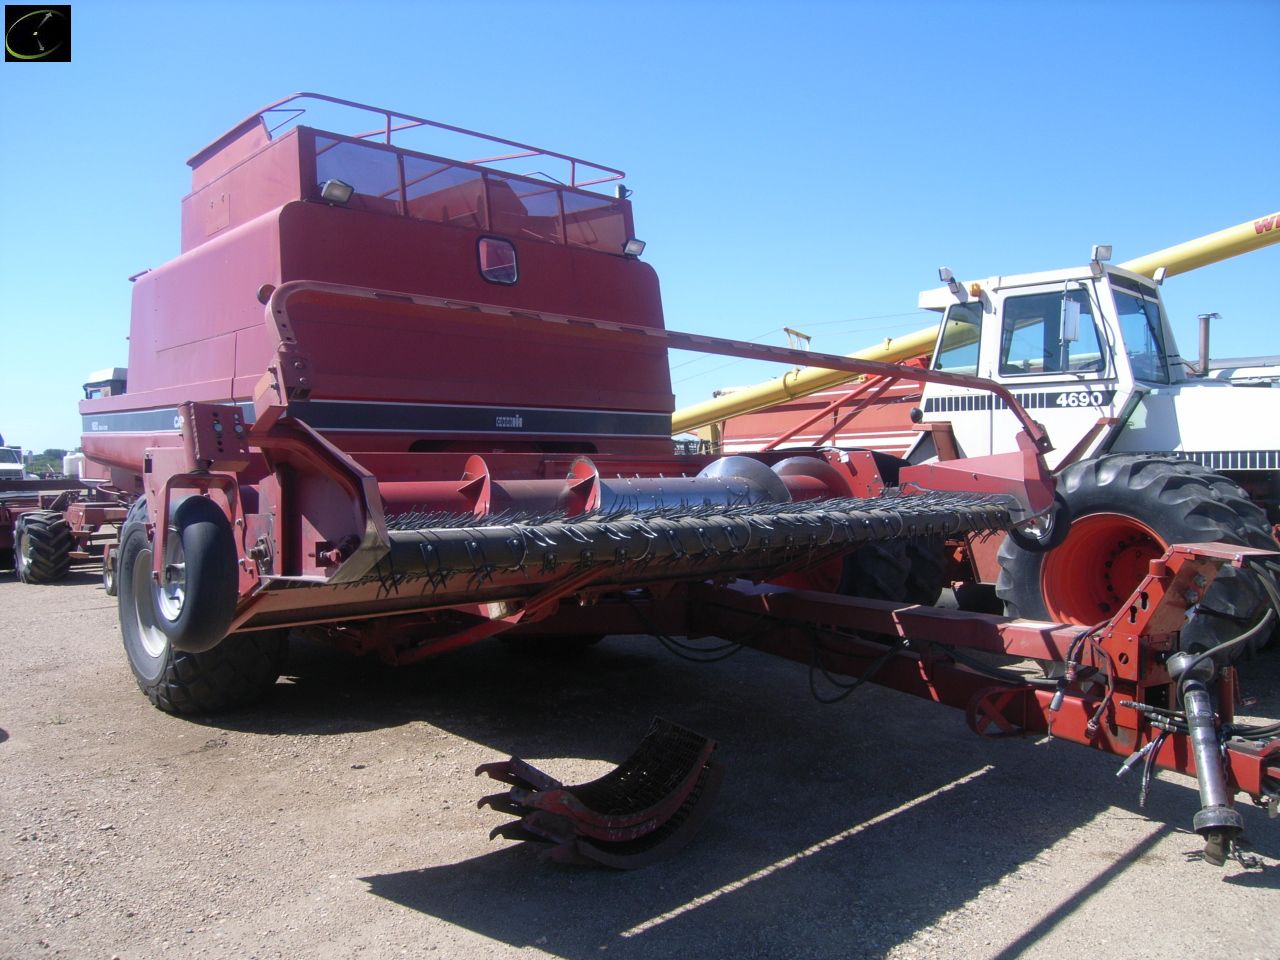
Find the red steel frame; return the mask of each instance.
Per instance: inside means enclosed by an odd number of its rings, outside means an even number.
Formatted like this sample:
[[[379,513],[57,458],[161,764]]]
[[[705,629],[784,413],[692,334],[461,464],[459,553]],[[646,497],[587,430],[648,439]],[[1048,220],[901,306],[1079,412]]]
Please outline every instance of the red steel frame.
[[[809,665],[819,642],[822,666],[831,672],[857,677],[887,649],[857,635],[864,632],[909,639],[909,648],[900,651],[871,679],[877,683],[964,710],[975,733],[1044,733],[1120,756],[1129,756],[1155,740],[1160,732],[1132,703],[1177,709],[1164,659],[1175,647],[1177,632],[1222,565],[1270,553],[1227,544],[1174,545],[1151,569],[1124,609],[1111,621],[1091,629],[779,588],[771,584],[700,585],[690,589],[689,629],[729,639]],[[1005,681],[977,672],[950,655],[956,649],[1062,664],[1073,644],[1087,632],[1097,639],[1085,647],[1079,666],[1108,678],[1107,690],[1070,688],[1054,709],[1056,689],[1051,685]],[[1280,802],[1280,737],[1264,743],[1230,739],[1227,744],[1227,773],[1231,789],[1272,805]],[[1194,776],[1196,771],[1188,735],[1170,734],[1153,758],[1156,766]],[[1236,670],[1227,667],[1216,682],[1220,722],[1230,723],[1236,698]],[[761,631],[762,617],[778,624],[776,629]]]

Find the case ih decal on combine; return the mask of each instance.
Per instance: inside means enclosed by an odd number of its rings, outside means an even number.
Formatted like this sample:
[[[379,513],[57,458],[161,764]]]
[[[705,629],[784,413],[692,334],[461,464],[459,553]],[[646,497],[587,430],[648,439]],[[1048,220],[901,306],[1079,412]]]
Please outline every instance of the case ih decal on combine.
[[[788,362],[818,362],[855,375],[901,376],[898,366],[666,331],[654,272],[641,260],[625,189],[608,196],[587,188],[620,180],[616,169],[410,116],[313,95],[297,95],[255,113],[191,159],[193,191],[183,202],[182,255],[136,279],[127,391],[83,402],[84,447],[101,495],[130,504],[114,556],[125,650],[142,691],[160,708],[179,713],[224,709],[262,696],[280,673],[288,632],[301,628],[350,650],[405,664],[502,634],[546,642],[630,632],[718,637],[965,708],[974,729],[1048,729],[1059,737],[1199,777],[1204,806],[1195,823],[1217,863],[1230,854],[1243,822],[1231,803],[1241,792],[1275,810],[1280,764],[1277,729],[1232,727],[1236,672],[1215,655],[1173,655],[1188,611],[1221,570],[1253,562],[1261,551],[1210,544],[1169,549],[1119,615],[1086,628],[969,615],[860,597],[886,542],[1033,528],[1054,505],[1046,434],[1005,387],[963,373],[914,370],[916,380],[991,397],[1019,423],[1016,446],[995,456],[916,464],[865,451],[822,450],[723,457],[674,455],[668,426],[673,407],[666,354],[670,347]],[[634,867],[679,847],[697,827],[721,779],[712,742],[662,720],[623,766],[595,783],[566,787],[516,758],[481,769],[511,788],[483,802],[518,818],[494,832],[548,844],[554,858]],[[404,135],[468,135],[480,158],[466,163],[403,145]],[[289,123],[315,107],[359,117],[354,136]],[[966,649],[1034,658],[1046,665],[1040,680],[990,667]],[[557,179],[520,173],[559,164]]]

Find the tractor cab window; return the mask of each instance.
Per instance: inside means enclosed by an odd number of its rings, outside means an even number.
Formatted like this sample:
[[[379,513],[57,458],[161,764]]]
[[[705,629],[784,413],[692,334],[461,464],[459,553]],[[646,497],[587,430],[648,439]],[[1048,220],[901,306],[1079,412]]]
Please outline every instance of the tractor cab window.
[[[963,374],[976,374],[983,308],[980,302],[970,302],[953,304],[948,308],[934,356],[933,369]]]
[[[1100,345],[1090,297],[1085,289],[1075,288],[1064,294],[1058,291],[1007,298],[1004,302],[999,370],[1001,375],[1033,375],[1094,372],[1105,370],[1105,361]],[[1074,315],[1078,308],[1078,320]]]
[[[1113,281],[1113,291],[1125,350],[1128,356],[1133,376],[1136,380],[1160,383],[1169,383],[1169,375],[1163,339],[1159,303],[1154,299],[1149,299],[1139,293],[1120,289],[1119,284]]]

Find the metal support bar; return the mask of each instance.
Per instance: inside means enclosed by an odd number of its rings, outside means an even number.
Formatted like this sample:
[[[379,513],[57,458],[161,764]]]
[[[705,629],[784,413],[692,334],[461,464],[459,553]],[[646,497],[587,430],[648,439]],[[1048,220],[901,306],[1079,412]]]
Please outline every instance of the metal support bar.
[[[860,374],[899,378],[904,374],[900,365],[687,333],[627,323],[547,313],[537,313],[488,304],[316,281],[290,281],[273,290],[265,308],[268,328],[278,332],[282,344],[294,343],[288,309],[288,300],[299,293],[380,302],[389,305],[426,307],[444,311],[473,327],[482,324],[503,331],[520,330],[538,335],[559,334],[574,338],[635,345],[646,343],[667,348],[784,363]],[[1007,388],[983,378],[928,369],[912,370],[912,380],[981,390],[998,396],[1017,419],[1036,452],[1045,453],[1052,449],[1048,436]],[[282,364],[280,389],[287,373]]]
[[[762,451],[769,451],[790,440],[795,436],[815,423],[819,420],[858,398],[873,386],[881,378],[873,377],[868,377],[854,389],[846,392],[811,416],[791,427],[762,447]]]
[[[896,377],[877,378],[879,381],[869,395],[855,403],[851,410],[835,423],[818,441],[818,445],[824,445],[828,443],[855,418],[866,409],[868,405],[874,402],[897,383],[900,378]]]

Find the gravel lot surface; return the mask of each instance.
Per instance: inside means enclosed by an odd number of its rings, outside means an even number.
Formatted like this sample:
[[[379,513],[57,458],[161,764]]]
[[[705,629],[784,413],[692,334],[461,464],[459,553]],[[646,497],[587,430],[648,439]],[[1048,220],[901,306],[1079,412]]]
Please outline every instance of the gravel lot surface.
[[[1059,958],[1082,949],[1131,959],[1210,955],[1255,960],[1280,958],[1280,822],[1245,804],[1246,831],[1261,869],[1195,862],[1200,840],[1188,831],[1198,804],[1193,782],[1172,775],[1156,781],[1146,812],[1138,809],[1136,776],[1116,780],[1117,761],[1069,744],[1028,739],[984,740],[968,732],[959,713],[872,686],[834,707],[812,701],[804,668],[749,651],[710,667],[679,662],[647,638],[615,637],[571,661],[546,661],[487,644],[398,673],[316,647],[295,647],[288,674],[261,707],[199,723],[153,710],[136,688],[121,649],[113,602],[87,574],[52,587],[24,587],[3,574],[0,591],[0,957],[184,958],[425,957],[699,958]],[[728,776],[710,823],[677,859],[625,874],[540,863],[533,848],[486,836],[505,817],[474,805],[494,785],[471,776],[476,764],[518,754],[571,783],[596,777],[629,752],[657,713],[718,739]],[[1246,692],[1264,695],[1250,713],[1280,717],[1280,655],[1273,651],[1246,671]]]

